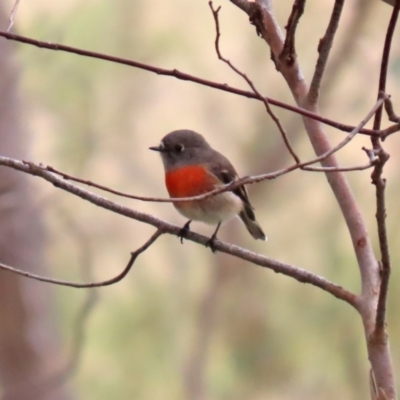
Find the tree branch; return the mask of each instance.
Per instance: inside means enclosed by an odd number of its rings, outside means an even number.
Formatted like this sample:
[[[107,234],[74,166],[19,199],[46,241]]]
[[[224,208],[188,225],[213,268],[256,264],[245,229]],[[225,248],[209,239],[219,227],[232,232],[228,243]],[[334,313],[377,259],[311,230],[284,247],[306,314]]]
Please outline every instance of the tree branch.
[[[128,263],[122,272],[116,276],[110,279],[99,282],[79,283],[46,277],[31,273],[0,263],[0,269],[4,270],[32,279],[43,282],[64,286],[76,288],[93,288],[112,285],[122,280],[128,273],[132,267],[138,256],[146,250],[164,233],[161,228],[159,229],[146,241],[147,242],[135,251],[131,253],[131,257]],[[93,195],[88,192],[88,194]],[[94,203],[96,201],[91,201]]]
[[[333,173],[327,172],[326,176],[343,214],[351,236],[361,275],[363,293],[372,293],[376,288],[379,277],[376,260],[371,245],[366,227],[356,201],[345,177],[342,173],[338,172]],[[308,103],[307,96],[309,91],[297,61],[291,67],[287,67],[283,62],[278,65],[279,69],[286,81],[297,103],[303,107],[314,112],[318,111],[315,105]],[[276,60],[283,47],[283,41],[280,29],[271,10],[266,7],[259,6],[258,25],[262,29],[261,33],[269,45]],[[322,127],[317,121],[307,118],[303,118],[307,133],[315,150],[316,154],[322,154],[328,152],[331,148],[330,144]],[[338,166],[337,160],[332,156],[323,161],[322,166],[337,168]]]
[[[400,122],[400,118],[394,111],[393,105],[391,99],[389,98],[387,98],[384,105],[385,105],[385,110],[388,116],[389,120],[393,122],[398,123]]]
[[[300,163],[300,160],[290,143],[289,139],[280,121],[276,115],[272,111],[267,98],[263,97],[256,88],[253,82],[248,78],[246,74],[241,71],[230,62],[229,60],[222,56],[219,45],[220,34],[220,30],[219,21],[218,15],[221,7],[214,9],[212,2],[213,1],[209,1],[209,5],[212,12],[215,23],[216,32],[215,45],[215,49],[219,60],[220,60],[227,64],[231,69],[245,80],[259,100],[263,101],[267,112],[270,116],[277,126],[280,132],[284,142],[289,152],[292,156],[296,163]]]
[[[280,60],[290,67],[296,61],[297,57],[295,46],[295,39],[296,29],[299,21],[304,11],[306,0],[295,0],[293,4],[292,10],[286,28],[285,26],[287,32],[283,48],[279,56]]]
[[[102,197],[71,184],[58,177],[54,174],[32,164],[28,164],[18,161],[9,159],[7,166],[29,174],[41,177],[55,186],[100,207],[127,217],[155,226],[157,230],[145,244],[133,253],[130,260],[124,270],[117,276],[111,279],[97,283],[89,283],[83,284],[38,276],[0,263],[0,268],[30,278],[45,282],[78,288],[88,288],[109,285],[119,281],[127,274],[138,256],[148,248],[160,235],[167,233],[179,236],[182,232],[181,227],[173,225],[152,216],[115,203]],[[240,247],[217,240],[215,240],[214,246],[217,251],[232,255],[241,259],[266,268],[293,278],[303,283],[307,283],[320,288],[338,298],[347,302],[355,307],[357,306],[357,296],[345,289],[315,274],[302,269],[255,253]],[[206,246],[209,238],[191,231],[183,233],[184,238]]]
[[[175,69],[171,70],[160,68],[150,65],[131,60],[121,58],[99,53],[76,48],[55,43],[40,41],[6,32],[0,31],[0,37],[45,49],[56,51],[61,51],[107,61],[119,64],[125,65],[155,73],[158,75],[170,76],[178,79],[192,82],[219,90],[245,97],[262,101],[255,93],[232,87],[224,83],[220,83],[207,80],[179,71]],[[312,112],[303,108],[294,106],[268,97],[265,97],[269,104],[319,121],[325,124],[345,132],[349,132],[353,130],[354,126],[347,125],[321,116],[317,113]],[[359,133],[371,136],[380,136],[380,131],[376,131],[364,128]],[[391,127],[398,132],[400,129],[397,124]]]
[[[331,16],[326,32],[324,36],[320,41],[318,48],[319,55],[314,73],[308,94],[308,103],[313,105],[317,103],[318,100],[320,87],[325,68],[333,42],[339,22],[344,3],[344,0],[335,0],[334,7]]]
[[[45,167],[27,162],[23,162],[27,165],[31,165],[34,169],[55,173],[64,179],[87,185],[119,196],[147,202],[182,202],[202,200],[220,193],[235,189],[245,184],[252,184],[267,180],[275,179],[294,170],[299,169],[309,171],[322,172],[356,171],[368,169],[374,165],[377,160],[373,152],[367,152],[370,162],[366,165],[351,167],[310,167],[310,165],[320,162],[324,160],[341,149],[350,142],[359,131],[372,117],[378,108],[381,107],[387,96],[383,93],[374,106],[366,116],[354,130],[344,139],[337,145],[318,157],[306,162],[293,164],[292,166],[270,173],[246,177],[237,180],[206,193],[197,196],[176,198],[161,198],[140,196],[129,194],[112,189],[88,180],[78,178],[57,170],[50,166]],[[16,164],[14,160],[4,157],[0,157],[0,164],[14,168]]]
[[[253,4],[246,0],[230,0],[231,2],[248,14],[249,14],[252,6],[252,5]]]
[[[386,210],[385,195],[386,179],[382,177],[384,167],[390,156],[383,148],[379,139],[371,139],[374,151],[378,157],[378,161],[371,176],[372,181],[376,188],[376,193],[377,209],[376,214],[379,242],[381,257],[381,282],[376,317],[375,330],[374,334],[377,336],[385,336],[386,305],[391,269],[390,255],[388,241],[386,223]],[[380,76],[379,81],[378,96],[385,91],[390,52],[393,36],[397,22],[400,6],[400,0],[397,1],[393,9],[391,18],[388,27],[382,56]],[[375,115],[374,128],[380,129],[383,107],[380,107]]]

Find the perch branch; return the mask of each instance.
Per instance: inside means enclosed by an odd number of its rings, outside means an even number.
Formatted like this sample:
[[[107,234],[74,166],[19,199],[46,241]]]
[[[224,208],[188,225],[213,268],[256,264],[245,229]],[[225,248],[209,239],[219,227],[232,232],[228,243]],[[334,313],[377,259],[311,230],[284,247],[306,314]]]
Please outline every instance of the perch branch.
[[[30,278],[50,283],[79,288],[87,288],[112,284],[122,279],[128,272],[139,254],[145,251],[160,235],[167,233],[179,236],[182,232],[181,227],[170,224],[155,217],[118,204],[69,183],[54,174],[39,167],[14,160],[8,163],[10,167],[29,174],[40,177],[51,183],[55,186],[102,208],[156,227],[158,229],[145,244],[133,253],[129,262],[121,274],[111,279],[97,283],[89,283],[83,284],[53,279],[32,274],[0,263],[0,268]],[[358,297],[347,290],[315,274],[294,266],[255,253],[240,247],[219,240],[215,240],[214,246],[217,251],[232,255],[249,262],[272,270],[293,278],[303,283],[307,283],[320,288],[357,308]],[[210,238],[191,231],[183,233],[184,238],[206,246]]]

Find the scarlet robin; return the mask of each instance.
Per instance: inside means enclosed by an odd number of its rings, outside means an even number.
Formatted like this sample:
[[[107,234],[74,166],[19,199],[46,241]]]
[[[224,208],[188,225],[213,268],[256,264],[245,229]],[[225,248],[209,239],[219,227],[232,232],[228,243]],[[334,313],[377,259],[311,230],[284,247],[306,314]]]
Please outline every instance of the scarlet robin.
[[[190,130],[176,130],[166,135],[161,141],[160,146],[150,147],[151,150],[160,152],[165,170],[165,181],[167,189],[171,198],[191,197],[201,195],[238,179],[236,171],[228,159],[210,146],[202,135]],[[175,209],[190,220],[183,227],[180,235],[181,239],[185,231],[189,230],[190,223],[194,220],[217,225],[216,229],[208,243],[214,252],[213,244],[222,222],[237,216],[242,220],[247,229],[254,239],[266,240],[266,237],[257,221],[245,187],[241,186],[232,190],[200,200],[174,203]]]

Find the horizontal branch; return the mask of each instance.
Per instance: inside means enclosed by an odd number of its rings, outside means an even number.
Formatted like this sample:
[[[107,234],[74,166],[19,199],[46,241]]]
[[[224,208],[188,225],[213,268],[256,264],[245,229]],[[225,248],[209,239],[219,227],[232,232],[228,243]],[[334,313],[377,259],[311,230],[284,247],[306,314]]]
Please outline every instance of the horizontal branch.
[[[45,42],[14,34],[8,32],[0,31],[0,37],[46,49],[56,51],[61,51],[120,64],[129,66],[155,73],[158,75],[171,76],[181,80],[190,81],[195,83],[227,92],[248,98],[262,101],[255,93],[232,87],[226,84],[207,80],[173,69],[172,70],[161,68],[131,60],[90,51],[54,43]],[[267,97],[265,97],[266,101],[270,104],[307,117],[320,121],[320,122],[345,132],[349,132],[353,130],[354,126],[343,124],[321,116],[310,111]],[[362,128],[359,133],[371,136],[380,136],[380,131]],[[396,123],[397,131],[400,130]]]
[[[367,163],[368,164],[358,166],[350,167],[305,167],[301,168],[302,170],[314,172],[346,172],[361,171],[372,168],[378,162],[378,158],[374,158],[374,159]]]
[[[151,245],[161,234],[166,233],[172,234],[177,236],[182,234],[185,239],[207,246],[210,238],[191,231],[182,232],[181,227],[170,224],[151,215],[118,204],[67,182],[53,173],[46,170],[31,163],[27,163],[2,157],[0,157],[0,165],[4,165],[28,174],[40,177],[57,187],[100,207],[135,220],[154,226],[159,230],[140,248],[133,254],[130,262],[134,262],[137,256]],[[261,255],[235,245],[224,242],[216,239],[214,243],[215,250],[228,254],[257,265],[264,267],[293,278],[300,282],[311,284],[356,307],[358,297],[340,286],[333,283],[318,275],[297,267]],[[0,268],[32,278],[32,275],[3,264]],[[41,278],[40,280],[53,283],[49,278]],[[129,263],[124,271],[129,270]],[[70,284],[68,286],[78,287],[79,286]],[[58,284],[64,284],[59,281]],[[34,279],[38,279],[37,275]]]

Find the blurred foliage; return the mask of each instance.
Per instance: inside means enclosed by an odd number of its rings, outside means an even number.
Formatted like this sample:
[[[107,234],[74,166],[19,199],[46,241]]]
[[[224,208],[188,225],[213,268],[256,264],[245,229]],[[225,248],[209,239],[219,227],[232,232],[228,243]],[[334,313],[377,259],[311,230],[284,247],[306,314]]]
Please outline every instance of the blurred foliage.
[[[186,242],[183,247],[176,238],[164,236],[139,259],[128,277],[117,285],[99,290],[100,299],[87,323],[82,359],[72,379],[83,399],[195,399],[188,382],[187,371],[192,368],[200,384],[198,399],[220,400],[251,399],[359,399],[368,397],[368,365],[361,322],[354,310],[320,290],[230,258]],[[23,118],[31,133],[31,159],[126,192],[165,197],[161,160],[146,149],[171,130],[187,127],[203,133],[213,145],[231,158],[243,175],[272,170],[292,162],[283,149],[278,130],[257,102],[190,83],[92,59],[15,44],[22,81],[20,90],[24,100]],[[217,59],[214,50],[214,23],[206,2],[101,0],[58,2],[21,2],[15,25],[19,34],[172,68],[247,89],[245,83]],[[264,243],[253,242],[237,220],[221,229],[221,238],[231,240],[267,255],[316,272],[354,291],[359,291],[359,276],[347,229],[323,174],[295,172],[279,179],[249,187],[250,194],[269,241]],[[102,210],[62,192],[34,178],[37,203],[43,206],[48,230],[48,262],[52,276],[80,280],[80,267],[90,267],[81,250],[90,251],[90,266],[96,279],[111,277],[124,267],[131,251],[144,242],[154,229]],[[358,124],[375,101],[383,39],[391,8],[380,1],[372,3],[353,38],[346,36],[362,1],[348,0],[333,52],[339,62],[324,98],[323,114],[344,123]],[[256,36],[245,15],[228,2],[223,2],[221,12],[222,48],[226,57],[248,74],[260,90],[271,97],[293,103],[285,83],[273,67],[267,46]],[[389,323],[395,369],[400,372],[399,273],[398,193],[399,139],[395,135],[386,140],[386,149],[392,154],[385,173],[388,180],[388,223],[394,268],[390,294]],[[297,42],[300,63],[309,81],[316,61],[317,45],[329,18],[332,1],[309,2],[299,26]],[[83,300],[82,293],[74,289],[58,288],[59,323],[65,339],[65,356],[73,334],[75,316]],[[368,171],[347,174],[377,247],[373,191]],[[283,110],[276,110],[303,160],[313,156],[299,117]],[[178,224],[185,223],[171,205],[115,200]],[[360,147],[369,145],[369,139],[359,135],[338,157],[344,165],[360,165],[367,160]],[[395,39],[387,89],[399,110],[399,80],[400,50]],[[283,27],[291,9],[291,2],[274,2],[279,21]],[[341,50],[348,39],[353,43],[349,57],[340,60]],[[336,144],[345,134],[327,127],[328,136]],[[196,223],[192,228],[206,234],[212,233],[208,227]]]

